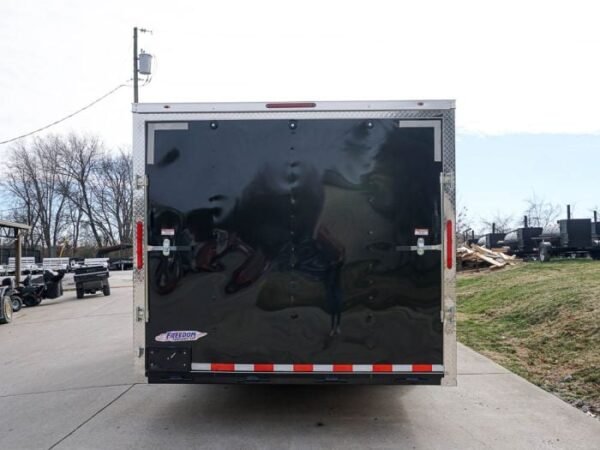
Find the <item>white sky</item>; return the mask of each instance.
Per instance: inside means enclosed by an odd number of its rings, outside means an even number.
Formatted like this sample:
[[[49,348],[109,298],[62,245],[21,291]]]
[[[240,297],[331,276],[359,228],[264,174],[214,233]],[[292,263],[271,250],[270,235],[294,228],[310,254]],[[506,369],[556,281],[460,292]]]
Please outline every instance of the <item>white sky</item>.
[[[75,110],[131,77],[132,26],[152,28],[154,35],[140,35],[140,47],[157,56],[152,83],[141,90],[140,101],[226,101],[457,98],[457,122],[461,132],[486,134],[523,133],[600,133],[600,1],[501,1],[493,2],[473,1],[301,1],[297,2],[223,1],[45,1],[1,0],[0,13],[0,141],[36,128]],[[98,134],[112,145],[129,145],[131,89],[126,88],[53,131],[79,130]]]

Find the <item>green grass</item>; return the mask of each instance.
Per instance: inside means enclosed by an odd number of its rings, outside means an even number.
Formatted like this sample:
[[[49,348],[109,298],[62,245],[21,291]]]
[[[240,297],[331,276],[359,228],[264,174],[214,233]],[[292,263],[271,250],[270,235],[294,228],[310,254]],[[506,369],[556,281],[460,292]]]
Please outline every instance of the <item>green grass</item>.
[[[591,411],[600,412],[600,262],[588,260],[565,260],[546,263],[526,263],[501,271],[459,275],[457,284],[458,294],[458,336],[460,341],[490,357],[523,377],[569,401],[582,401]]]

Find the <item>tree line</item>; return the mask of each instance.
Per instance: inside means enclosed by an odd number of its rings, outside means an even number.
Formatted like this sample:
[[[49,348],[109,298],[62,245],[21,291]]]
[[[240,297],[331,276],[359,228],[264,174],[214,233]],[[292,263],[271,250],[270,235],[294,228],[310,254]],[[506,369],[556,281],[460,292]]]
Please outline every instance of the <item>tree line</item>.
[[[71,133],[67,135],[49,135],[18,143],[8,149],[5,159],[2,187],[5,199],[2,215],[3,219],[26,223],[32,226],[32,231],[25,237],[24,246],[41,248],[45,256],[58,256],[60,248],[68,248],[71,255],[80,247],[100,247],[132,242],[132,160],[130,151],[122,149],[112,150],[106,148],[97,136]]]

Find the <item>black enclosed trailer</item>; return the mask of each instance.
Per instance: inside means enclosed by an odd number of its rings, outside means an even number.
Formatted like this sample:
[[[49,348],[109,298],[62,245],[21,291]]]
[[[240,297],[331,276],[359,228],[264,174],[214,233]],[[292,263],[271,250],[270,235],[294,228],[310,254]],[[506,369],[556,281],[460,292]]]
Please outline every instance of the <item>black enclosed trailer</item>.
[[[133,106],[134,190],[134,337],[137,367],[150,383],[333,383],[456,384],[454,223],[455,219],[454,105],[452,101],[395,101],[387,102],[200,104],[137,104]]]

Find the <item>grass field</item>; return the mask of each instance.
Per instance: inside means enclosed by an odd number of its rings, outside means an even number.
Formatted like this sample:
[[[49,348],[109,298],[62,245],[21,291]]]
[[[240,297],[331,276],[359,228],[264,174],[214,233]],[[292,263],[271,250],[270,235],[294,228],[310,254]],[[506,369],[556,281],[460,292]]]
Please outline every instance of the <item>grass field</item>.
[[[537,262],[525,263],[503,271],[458,275],[458,336],[460,341],[534,383],[583,409],[596,414],[600,413],[600,262],[588,260],[563,260],[541,264]]]

